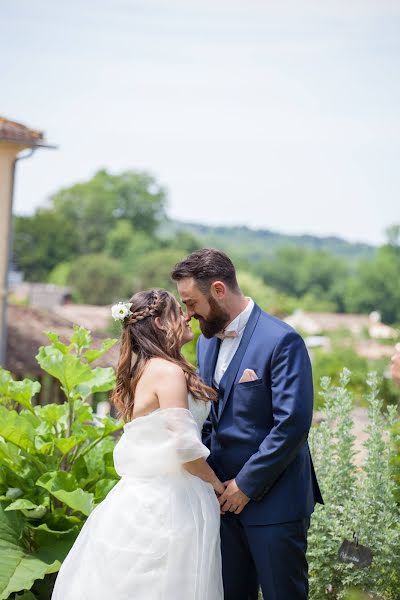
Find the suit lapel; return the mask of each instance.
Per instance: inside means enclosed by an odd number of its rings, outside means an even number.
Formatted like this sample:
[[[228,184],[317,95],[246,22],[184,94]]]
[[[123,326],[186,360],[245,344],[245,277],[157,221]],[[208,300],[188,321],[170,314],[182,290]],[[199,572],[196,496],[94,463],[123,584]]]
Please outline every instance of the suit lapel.
[[[223,396],[219,401],[221,404],[218,413],[218,420],[220,419],[233,385],[241,363],[261,313],[259,306],[255,304],[245,328],[239,346],[230,363],[220,383],[220,388],[224,389]],[[215,362],[214,364],[214,370],[215,368]]]
[[[202,373],[204,382],[211,387],[214,387],[213,384],[214,373],[219,351],[221,340],[216,337],[212,337],[208,342],[207,348],[205,352],[204,361],[203,373]],[[216,408],[218,403],[213,401],[211,407],[211,416],[214,428],[216,426],[217,414]]]
[[[221,341],[218,337],[212,337],[208,343],[204,358],[204,367],[203,371],[204,375],[204,381],[208,386],[213,387],[213,378],[219,350]]]

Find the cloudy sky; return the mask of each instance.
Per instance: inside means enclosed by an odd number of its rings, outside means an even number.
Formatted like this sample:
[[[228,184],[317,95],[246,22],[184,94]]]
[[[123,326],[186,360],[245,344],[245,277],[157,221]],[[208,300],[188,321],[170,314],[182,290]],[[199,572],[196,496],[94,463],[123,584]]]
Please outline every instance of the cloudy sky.
[[[400,0],[112,0],[0,0],[0,114],[45,131],[48,141],[58,145],[58,151],[41,150],[18,166],[15,213],[30,213],[57,189],[88,178],[102,167],[117,172],[126,169],[144,169],[152,172],[169,191],[169,214],[175,218],[213,224],[243,224],[291,233],[337,234],[347,239],[382,243],[385,227],[400,220]]]

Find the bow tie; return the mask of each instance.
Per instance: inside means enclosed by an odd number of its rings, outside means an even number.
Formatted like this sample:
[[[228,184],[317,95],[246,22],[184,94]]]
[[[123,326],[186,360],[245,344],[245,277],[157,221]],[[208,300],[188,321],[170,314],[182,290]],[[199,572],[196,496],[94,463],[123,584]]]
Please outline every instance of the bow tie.
[[[226,330],[228,331],[223,331],[216,334],[215,337],[219,338],[219,339],[223,340],[227,338],[234,338],[238,337],[238,335],[237,331],[233,330]]]

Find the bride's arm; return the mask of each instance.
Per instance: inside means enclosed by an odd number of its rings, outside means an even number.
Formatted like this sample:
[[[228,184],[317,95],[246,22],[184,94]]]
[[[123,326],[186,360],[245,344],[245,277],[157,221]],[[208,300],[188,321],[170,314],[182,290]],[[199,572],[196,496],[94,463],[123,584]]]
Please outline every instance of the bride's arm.
[[[221,481],[218,478],[215,473],[204,458],[200,458],[193,461],[185,463],[183,466],[191,474],[196,476],[209,483],[211,483],[216,493],[220,496],[225,490],[225,488]]]
[[[183,408],[188,409],[188,394],[186,378],[182,369],[176,364],[166,361],[161,362],[158,366],[155,386],[159,404],[161,409],[172,408]],[[217,494],[222,494],[225,488],[205,459],[206,458],[196,458],[198,459],[183,463],[183,467],[190,473],[209,483],[211,483]]]

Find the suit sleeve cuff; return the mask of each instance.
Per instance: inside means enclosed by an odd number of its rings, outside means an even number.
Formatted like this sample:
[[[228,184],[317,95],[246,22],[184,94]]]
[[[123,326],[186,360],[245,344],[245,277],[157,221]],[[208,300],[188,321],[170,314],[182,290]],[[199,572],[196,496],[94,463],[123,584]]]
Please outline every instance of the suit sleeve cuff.
[[[241,491],[252,500],[256,501],[260,501],[268,490],[269,488],[268,486],[264,489],[260,491],[259,489],[255,489],[254,486],[250,485],[245,476],[239,473],[235,479],[237,485],[240,490]]]

